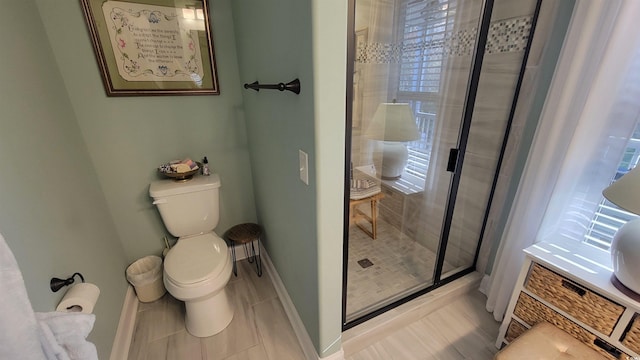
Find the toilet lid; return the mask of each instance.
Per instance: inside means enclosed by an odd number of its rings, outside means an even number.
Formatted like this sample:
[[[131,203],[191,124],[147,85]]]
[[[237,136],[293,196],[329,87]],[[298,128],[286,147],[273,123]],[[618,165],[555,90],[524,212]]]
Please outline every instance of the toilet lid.
[[[208,233],[202,235],[181,239],[179,239],[175,246],[168,252],[164,262],[164,269],[166,274],[175,282],[185,284],[189,284],[196,283],[216,275],[224,266],[229,257],[228,253],[228,249],[224,240],[212,233]]]

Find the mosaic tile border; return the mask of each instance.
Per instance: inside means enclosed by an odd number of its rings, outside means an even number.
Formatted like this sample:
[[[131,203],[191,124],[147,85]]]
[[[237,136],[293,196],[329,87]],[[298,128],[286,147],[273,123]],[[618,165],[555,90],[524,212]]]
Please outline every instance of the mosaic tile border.
[[[523,51],[526,49],[527,44],[530,34],[533,22],[533,18],[529,16],[526,17],[517,18],[496,22],[490,24],[489,34],[486,47],[485,46],[486,52],[490,54],[495,53],[501,53]]]
[[[362,43],[356,50],[356,62],[364,64],[387,64],[411,61],[417,55],[411,55],[417,51],[420,55],[426,50],[431,49],[434,55],[453,56],[468,56],[472,55],[477,33],[477,28],[468,28],[448,33],[444,38],[429,40],[414,44]],[[497,21],[490,24],[489,32],[485,50],[487,54],[525,51],[533,23],[532,15],[516,18]]]

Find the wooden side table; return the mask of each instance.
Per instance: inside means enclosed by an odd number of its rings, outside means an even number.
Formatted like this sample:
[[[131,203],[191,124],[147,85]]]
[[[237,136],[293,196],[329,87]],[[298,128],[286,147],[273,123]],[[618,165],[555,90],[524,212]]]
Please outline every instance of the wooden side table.
[[[252,223],[246,223],[242,224],[236,225],[229,230],[227,235],[231,242],[231,246],[233,262],[233,271],[235,276],[237,276],[237,272],[235,248],[235,244],[242,244],[249,263],[256,263],[257,274],[260,278],[262,274],[262,270],[260,254],[260,241],[262,233],[262,229],[259,225]],[[253,243],[257,241],[257,251]]]
[[[373,239],[376,239],[377,233],[377,202],[384,197],[384,193],[380,192],[370,196],[360,199],[350,199],[350,206],[349,214],[350,218],[350,225],[354,224],[356,225]],[[359,205],[364,203],[370,203],[371,213],[371,217],[358,209],[358,205]],[[361,220],[365,220],[371,224],[371,230],[368,229],[359,222]]]

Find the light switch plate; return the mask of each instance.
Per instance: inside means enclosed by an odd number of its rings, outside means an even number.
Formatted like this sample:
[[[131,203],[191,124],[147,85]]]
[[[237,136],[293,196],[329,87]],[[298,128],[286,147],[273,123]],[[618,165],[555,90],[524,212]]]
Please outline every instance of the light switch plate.
[[[304,151],[300,150],[299,151],[299,165],[300,179],[307,185],[309,184],[308,163],[308,156]]]

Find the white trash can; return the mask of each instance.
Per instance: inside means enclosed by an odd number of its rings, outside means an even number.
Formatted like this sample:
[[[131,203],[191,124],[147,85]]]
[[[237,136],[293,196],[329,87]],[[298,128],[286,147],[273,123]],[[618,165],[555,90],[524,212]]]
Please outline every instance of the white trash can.
[[[144,302],[151,302],[157,300],[165,294],[166,290],[163,283],[162,265],[162,260],[160,257],[151,255],[141,258],[130,265],[126,270],[126,279],[133,285],[139,301]]]

